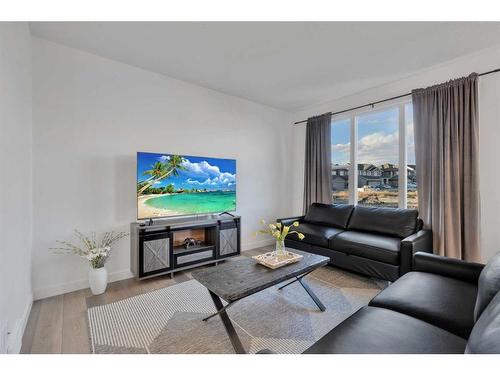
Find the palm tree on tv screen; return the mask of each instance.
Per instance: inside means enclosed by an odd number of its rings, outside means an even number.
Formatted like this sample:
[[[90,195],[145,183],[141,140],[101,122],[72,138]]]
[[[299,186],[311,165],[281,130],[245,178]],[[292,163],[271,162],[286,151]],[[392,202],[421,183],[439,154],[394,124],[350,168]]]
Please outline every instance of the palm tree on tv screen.
[[[145,182],[148,182],[154,179],[158,178],[167,172],[167,163],[162,163],[164,162],[157,161],[152,167],[152,169],[148,170],[143,173],[144,175],[148,175],[152,176],[148,178]]]
[[[138,197],[146,190],[153,185],[157,183],[171,175],[175,176],[179,176],[179,170],[187,170],[182,164],[185,160],[182,156],[178,155],[172,155],[167,162],[161,162],[159,161],[154,164],[151,169],[144,172],[145,175],[149,175],[152,176],[143,182],[147,183],[138,190]]]
[[[180,155],[172,155],[169,160],[168,163],[169,172],[162,178],[164,178],[170,175],[171,174],[178,177],[180,169],[181,170],[186,170],[186,167],[181,164],[187,160]]]
[[[171,194],[172,193],[176,192],[175,191],[175,188],[173,184],[169,184],[166,188],[166,192]]]

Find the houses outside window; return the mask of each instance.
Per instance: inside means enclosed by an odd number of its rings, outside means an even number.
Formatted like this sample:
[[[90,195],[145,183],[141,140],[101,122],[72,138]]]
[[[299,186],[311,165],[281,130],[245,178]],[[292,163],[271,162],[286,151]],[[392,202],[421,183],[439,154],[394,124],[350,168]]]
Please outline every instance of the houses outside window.
[[[348,117],[334,118],[332,122],[332,177],[333,203],[351,203],[372,206],[401,207],[417,208],[418,204],[413,124],[412,102],[403,102],[385,108],[353,113]],[[406,171],[402,176],[399,171]],[[353,164],[355,169],[351,171]]]
[[[399,119],[399,107],[379,111],[369,112],[356,117],[357,135],[356,149],[358,170],[366,170],[366,174],[358,176],[358,201],[359,205],[398,207],[398,179],[392,175],[395,168],[397,174],[397,167],[399,155],[398,151]]]

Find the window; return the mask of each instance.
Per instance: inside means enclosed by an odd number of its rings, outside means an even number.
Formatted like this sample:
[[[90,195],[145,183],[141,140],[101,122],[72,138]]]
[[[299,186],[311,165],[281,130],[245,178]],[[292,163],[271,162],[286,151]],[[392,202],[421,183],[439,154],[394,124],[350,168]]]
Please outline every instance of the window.
[[[346,203],[350,202],[362,205],[375,206],[417,208],[418,204],[413,124],[412,103],[402,103],[388,108],[359,113],[353,113],[350,117],[334,118],[331,130],[333,203]],[[355,164],[354,173],[348,173]]]
[[[357,131],[357,139],[356,146],[358,170],[367,170],[366,177],[361,175],[358,179],[358,204],[372,206],[374,205],[379,206],[398,207],[398,180],[397,175],[393,175],[394,171],[397,171],[398,157],[398,131],[399,125],[398,121],[399,113],[397,107],[388,110],[372,112],[356,117]]]
[[[333,201],[335,203],[349,203],[349,171],[351,166],[349,162],[350,158],[350,141],[351,121],[349,118],[337,120],[332,121],[331,131],[332,179]]]
[[[415,150],[414,137],[413,114],[413,108],[410,102],[405,105],[405,117],[406,139],[407,163],[407,207],[417,209],[418,207],[417,177],[416,172]]]

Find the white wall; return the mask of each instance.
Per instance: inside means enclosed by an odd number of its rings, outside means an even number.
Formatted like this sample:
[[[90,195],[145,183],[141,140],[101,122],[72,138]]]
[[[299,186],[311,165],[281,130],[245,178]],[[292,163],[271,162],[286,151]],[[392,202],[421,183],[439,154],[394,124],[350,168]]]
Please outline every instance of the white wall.
[[[273,219],[280,216],[285,197],[281,192],[285,187],[286,168],[281,167],[288,153],[279,131],[288,129],[290,118],[287,113],[173,79],[40,39],[33,38],[33,212],[33,283],[35,299],[85,287],[87,267],[84,261],[76,257],[53,255],[49,250],[57,239],[70,240],[74,227],[84,231],[129,230],[129,223],[136,219],[135,160],[137,151],[166,152],[237,159],[237,212],[242,215],[242,243],[244,250],[270,242],[253,235],[260,218]],[[115,248],[108,266],[112,280],[129,277],[129,240],[125,239]]]
[[[31,280],[31,265],[32,163],[31,75],[31,39],[27,23],[0,23],[0,170],[2,174],[2,181],[0,185],[0,327],[7,321],[10,333],[8,340],[9,352],[19,352],[21,344],[22,334],[30,311],[32,299]]]
[[[480,77],[479,93],[480,109],[480,182],[482,205],[482,219],[481,228],[474,228],[482,231],[482,257],[485,262],[494,254],[500,250],[500,236],[498,214],[500,210],[500,199],[498,192],[500,185],[500,175],[497,171],[497,163],[500,158],[500,73]],[[401,80],[367,90],[358,94],[305,109],[293,115],[293,121],[300,121],[310,116],[330,111],[337,111],[409,92],[415,88],[424,87],[469,74],[474,71],[479,73],[495,69],[500,67],[500,46],[457,59],[441,65],[430,68]],[[294,166],[289,184],[293,187],[291,200],[293,204],[293,214],[300,214],[302,209],[303,176],[305,129],[305,125],[296,125],[293,131],[292,149],[294,153],[291,159]],[[373,63],[384,63],[375,61]]]

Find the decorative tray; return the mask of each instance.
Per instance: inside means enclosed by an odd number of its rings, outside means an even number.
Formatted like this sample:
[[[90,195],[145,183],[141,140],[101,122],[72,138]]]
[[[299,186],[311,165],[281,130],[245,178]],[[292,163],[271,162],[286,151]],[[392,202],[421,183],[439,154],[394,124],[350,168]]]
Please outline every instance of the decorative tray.
[[[251,257],[256,261],[256,262],[265,266],[272,269],[276,269],[289,264],[294,263],[299,261],[303,256],[292,252],[287,251],[284,255],[277,256],[275,252],[273,251]]]

